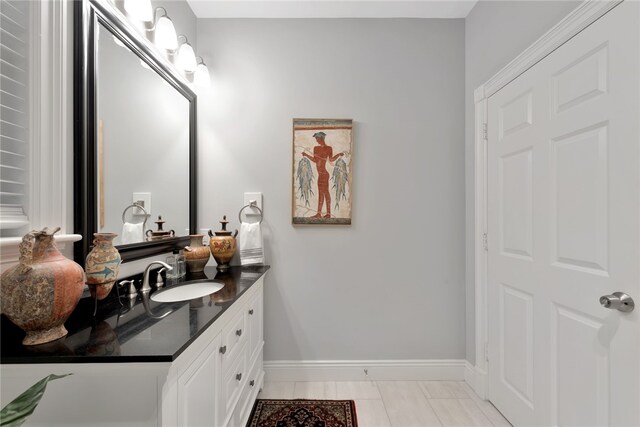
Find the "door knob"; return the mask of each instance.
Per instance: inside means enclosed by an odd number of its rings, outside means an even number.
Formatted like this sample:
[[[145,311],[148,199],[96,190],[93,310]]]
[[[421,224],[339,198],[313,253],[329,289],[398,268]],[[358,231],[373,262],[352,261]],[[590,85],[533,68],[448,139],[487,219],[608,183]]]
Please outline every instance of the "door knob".
[[[630,312],[634,310],[635,304],[632,298],[628,295],[622,292],[614,292],[613,294],[600,297],[600,303],[603,307],[611,309],[615,309],[622,312]]]

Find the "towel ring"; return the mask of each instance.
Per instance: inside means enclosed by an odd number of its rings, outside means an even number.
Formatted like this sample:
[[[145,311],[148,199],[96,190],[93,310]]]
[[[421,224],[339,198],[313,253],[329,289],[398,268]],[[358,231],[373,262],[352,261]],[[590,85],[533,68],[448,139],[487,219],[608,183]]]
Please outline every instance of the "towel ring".
[[[140,204],[136,202],[133,203],[125,208],[122,214],[122,220],[123,224],[126,223],[125,215],[128,210],[132,208],[137,208],[141,209],[144,213],[143,230],[146,228],[146,223],[149,216],[149,215],[145,208]]]
[[[241,208],[238,215],[239,220],[241,224],[243,223],[242,218],[241,216],[243,211],[247,208],[254,208],[258,210],[259,212],[260,218],[258,222],[259,225],[262,222],[263,218],[263,211],[258,207],[256,202],[253,202]]]

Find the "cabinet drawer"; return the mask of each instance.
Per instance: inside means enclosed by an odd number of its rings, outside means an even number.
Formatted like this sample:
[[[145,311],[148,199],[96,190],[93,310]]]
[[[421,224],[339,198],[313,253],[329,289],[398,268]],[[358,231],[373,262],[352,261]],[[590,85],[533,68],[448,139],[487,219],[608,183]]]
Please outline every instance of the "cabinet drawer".
[[[254,404],[259,389],[261,385],[262,377],[263,364],[262,351],[254,361],[249,374],[236,408],[235,417],[235,425],[240,426],[244,426],[243,422],[246,422]]]
[[[261,289],[251,298],[246,309],[246,323],[249,334],[249,348],[248,355],[251,359],[256,356],[258,349],[261,348],[261,344],[263,340],[263,293]]]
[[[220,420],[224,421],[233,411],[239,396],[242,390],[242,386],[247,382],[246,379],[248,374],[246,352],[246,344],[243,344],[238,350],[238,355],[231,364],[227,368],[223,370],[223,379],[221,389],[221,398],[222,408]],[[221,422],[218,425],[222,425],[225,423]]]
[[[240,311],[227,326],[222,332],[222,342],[220,350],[222,358],[222,366],[223,372],[226,372],[226,368],[236,360],[237,355],[246,339],[247,334],[246,321],[245,316],[243,311]]]

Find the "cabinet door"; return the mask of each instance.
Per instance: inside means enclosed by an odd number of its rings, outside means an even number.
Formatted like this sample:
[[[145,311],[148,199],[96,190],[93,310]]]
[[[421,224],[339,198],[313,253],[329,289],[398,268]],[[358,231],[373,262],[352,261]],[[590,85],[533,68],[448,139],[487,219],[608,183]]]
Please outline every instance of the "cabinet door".
[[[247,324],[249,332],[249,346],[247,354],[249,363],[253,362],[257,352],[261,346],[263,339],[263,291],[262,284],[260,284],[257,292],[253,295],[246,308]]]
[[[198,426],[211,425],[220,404],[217,399],[220,395],[219,387],[220,365],[220,360],[218,353],[221,341],[220,334],[213,340],[178,379],[178,420],[180,426]]]

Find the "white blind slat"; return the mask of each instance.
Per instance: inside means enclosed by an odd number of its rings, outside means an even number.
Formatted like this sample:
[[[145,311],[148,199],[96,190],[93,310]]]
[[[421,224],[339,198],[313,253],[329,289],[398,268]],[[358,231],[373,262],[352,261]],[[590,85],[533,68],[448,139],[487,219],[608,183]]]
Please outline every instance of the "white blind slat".
[[[0,106],[0,117],[2,117],[2,120],[11,123],[20,127],[24,128],[28,126],[28,115],[23,112],[19,111],[13,108],[5,106]]]
[[[28,1],[20,0],[5,0],[8,6],[9,6],[20,12],[21,15],[25,15],[25,17],[28,13]],[[24,17],[26,23],[26,16],[25,18]]]
[[[29,68],[28,63],[30,55],[29,48],[29,1],[0,0],[0,231],[2,236],[19,235],[24,231],[19,229],[29,223],[25,210],[27,200],[28,178],[29,124]]]

